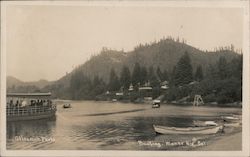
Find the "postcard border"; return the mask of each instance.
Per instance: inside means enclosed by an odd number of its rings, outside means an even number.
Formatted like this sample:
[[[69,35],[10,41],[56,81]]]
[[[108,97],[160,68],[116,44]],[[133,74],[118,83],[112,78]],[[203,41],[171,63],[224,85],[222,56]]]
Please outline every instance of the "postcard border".
[[[250,60],[249,49],[249,1],[207,1],[157,1],[156,2],[150,1],[92,1],[94,2],[86,1],[76,1],[72,2],[64,1],[22,1],[1,2],[1,152],[3,156],[14,156],[18,154],[18,156],[50,156],[52,155],[61,156],[120,156],[181,156],[184,154],[186,156],[249,156],[249,129],[249,113],[250,109],[249,105],[250,99],[249,90],[250,92],[249,79],[250,74],[249,61]],[[172,7],[211,7],[234,8],[236,7],[244,9],[244,25],[243,32],[244,30],[243,49],[243,103],[242,112],[243,116],[242,137],[242,151],[174,151],[119,151],[115,150],[113,151],[93,150],[89,151],[85,150],[16,150],[14,151],[10,150],[6,150],[6,113],[4,112],[6,109],[6,90],[6,28],[5,24],[6,22],[6,7],[9,5],[70,5],[74,6],[77,5],[92,6],[96,5],[107,6],[145,6],[149,7],[153,6]]]

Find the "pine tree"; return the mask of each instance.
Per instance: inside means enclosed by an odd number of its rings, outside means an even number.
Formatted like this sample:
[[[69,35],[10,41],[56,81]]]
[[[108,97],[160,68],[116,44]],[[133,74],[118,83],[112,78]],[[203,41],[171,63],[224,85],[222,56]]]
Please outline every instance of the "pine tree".
[[[227,78],[228,74],[227,63],[227,61],[225,57],[220,57],[218,63],[217,62],[218,68],[218,76],[221,78],[219,79],[223,79]]]
[[[171,73],[169,80],[170,86],[175,86],[176,83],[175,82],[176,68],[176,66],[174,66]]]
[[[163,77],[164,77],[162,72],[161,71],[160,67],[158,65],[157,70],[157,75],[159,79],[159,80],[164,81]]]
[[[140,79],[141,75],[140,77],[141,69],[139,63],[136,62],[134,67],[131,80],[133,85],[133,86],[137,86],[140,81]]]
[[[193,77],[191,61],[188,53],[186,51],[185,53],[179,60],[176,67],[176,70],[174,78],[175,85],[178,85],[176,86],[187,84],[193,81]]]
[[[140,84],[143,85],[148,81],[148,75],[147,68],[144,66],[140,68]]]
[[[120,89],[120,84],[119,79],[115,72],[113,68],[112,68],[110,72],[109,85],[109,90],[112,91],[116,91]]]
[[[153,66],[150,66],[149,69],[149,78],[148,76],[150,84],[152,87],[155,87],[159,85],[159,82],[154,71],[154,70]]]
[[[130,82],[131,78],[129,68],[127,66],[123,66],[120,76],[120,80],[121,86],[124,86],[122,87],[126,90],[129,88],[130,84],[131,80]]]
[[[98,86],[101,82],[100,83],[100,79],[98,75],[95,75],[93,81],[93,87],[94,87]]]
[[[194,76],[196,81],[199,81],[203,80],[203,76],[204,78],[203,73],[202,67],[203,66],[199,65],[196,70],[195,76]]]
[[[167,70],[164,70],[163,75],[163,80],[161,81],[169,81],[169,77],[168,72]]]
[[[105,86],[106,86],[104,81],[97,75],[95,75],[93,80],[92,83],[92,87],[91,91],[89,91],[92,95],[92,97],[94,97],[105,92]]]

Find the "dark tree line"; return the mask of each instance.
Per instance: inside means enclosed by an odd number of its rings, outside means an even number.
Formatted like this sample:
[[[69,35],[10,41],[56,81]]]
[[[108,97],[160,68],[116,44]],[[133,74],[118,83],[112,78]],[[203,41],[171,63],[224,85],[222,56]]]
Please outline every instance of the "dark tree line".
[[[229,61],[224,58],[226,57],[220,57],[215,65],[210,65],[208,69],[208,73],[205,75],[200,64],[194,72],[192,71],[192,67],[190,63],[191,62],[188,56],[188,53],[185,53],[180,59],[176,66],[173,70],[172,75],[173,75],[172,79],[172,85],[170,89],[165,95],[165,99],[169,101],[175,101],[185,97],[189,97],[189,101],[193,100],[194,95],[198,94],[203,96],[205,102],[216,102],[220,104],[237,102],[238,101],[242,101],[242,64],[243,66],[242,58],[242,54]]]
[[[114,91],[121,90],[125,91],[129,89],[130,85],[132,85],[135,90],[138,90],[138,87],[143,86],[157,86],[160,82],[168,79],[168,74],[165,70],[163,73],[159,67],[157,67],[157,71],[156,72],[153,66],[148,67],[142,66],[138,63],[135,63],[134,67],[133,68],[131,73],[130,70],[127,66],[124,65],[121,71],[119,77],[114,70],[115,69],[111,69],[109,82],[108,84],[109,88],[107,88],[111,91]]]
[[[71,99],[94,99],[95,97],[96,96],[103,93],[106,89],[106,85],[104,81],[100,78],[97,76],[95,76],[93,80],[92,80],[83,73],[84,72],[79,71],[75,71],[72,75],[71,77],[69,91],[71,95]]]

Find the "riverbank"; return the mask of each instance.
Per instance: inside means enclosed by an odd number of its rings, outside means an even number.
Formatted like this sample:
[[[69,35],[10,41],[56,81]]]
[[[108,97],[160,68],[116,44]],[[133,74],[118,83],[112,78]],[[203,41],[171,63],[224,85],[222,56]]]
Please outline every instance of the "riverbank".
[[[91,101],[98,102],[113,103],[118,102],[122,104],[140,104],[148,104],[152,105],[152,100],[150,101],[142,101],[132,102],[128,100],[116,100],[118,99],[110,100],[68,100],[60,99],[56,99],[54,100],[58,103],[69,103],[71,101]],[[209,102],[211,103],[206,103],[199,106],[208,107],[217,107],[224,108],[222,107],[229,108],[242,108],[242,102],[228,103],[224,104],[220,104],[213,102]],[[165,101],[160,104],[163,106],[168,105],[188,107],[189,106],[193,106],[193,103],[191,102],[181,102],[183,103],[177,102],[165,102]]]

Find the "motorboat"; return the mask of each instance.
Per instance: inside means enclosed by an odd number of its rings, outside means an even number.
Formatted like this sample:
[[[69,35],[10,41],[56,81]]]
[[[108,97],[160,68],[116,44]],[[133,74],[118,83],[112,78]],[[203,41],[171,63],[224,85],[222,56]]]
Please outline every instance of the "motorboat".
[[[71,108],[71,104],[65,104],[64,103],[63,108]]]

